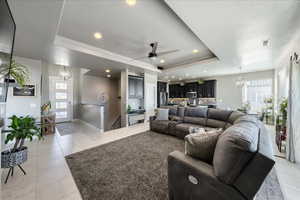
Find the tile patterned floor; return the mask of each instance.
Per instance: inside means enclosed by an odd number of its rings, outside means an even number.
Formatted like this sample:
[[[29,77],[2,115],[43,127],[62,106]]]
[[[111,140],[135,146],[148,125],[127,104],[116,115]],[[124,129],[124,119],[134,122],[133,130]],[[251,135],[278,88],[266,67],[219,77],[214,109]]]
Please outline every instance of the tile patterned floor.
[[[98,130],[80,121],[73,122],[77,131],[70,135],[60,136],[58,132],[54,135],[46,136],[44,140],[40,141],[34,141],[26,145],[29,147],[29,160],[23,165],[28,174],[25,177],[19,170],[15,170],[14,177],[9,180],[7,184],[3,184],[7,171],[3,171],[1,178],[1,200],[81,200],[79,192],[73,179],[70,171],[65,161],[64,156],[89,148],[103,144],[149,130],[149,124],[140,124],[129,127],[106,132],[101,134]],[[276,168],[279,174],[279,179],[283,187],[283,191],[287,200],[295,200],[300,198],[300,166],[292,164],[280,158],[276,158]]]

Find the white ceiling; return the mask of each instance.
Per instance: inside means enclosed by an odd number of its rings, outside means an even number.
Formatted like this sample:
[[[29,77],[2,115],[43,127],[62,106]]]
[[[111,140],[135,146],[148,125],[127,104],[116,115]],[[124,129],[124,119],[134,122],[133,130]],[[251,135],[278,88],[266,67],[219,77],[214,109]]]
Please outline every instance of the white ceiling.
[[[147,64],[148,60],[130,63],[133,58],[144,56],[150,51],[149,43],[159,41],[158,51],[180,49],[180,52],[164,57],[166,61],[165,65],[171,65],[188,59],[211,58],[206,60],[168,69],[159,74],[161,79],[168,80],[189,79],[236,73],[241,72],[238,67],[242,66],[242,72],[257,71],[274,68],[274,61],[280,55],[284,47],[295,34],[300,24],[300,2],[289,0],[284,1],[276,0],[208,0],[165,0],[166,4],[159,0],[137,0],[136,6],[130,7],[122,0],[50,0],[8,0],[16,22],[17,28],[15,50],[15,55],[38,59],[42,59],[55,64],[68,64],[73,67],[81,67],[93,69],[97,73],[103,72],[109,66],[117,72],[124,68],[131,68],[135,70],[146,68],[153,71],[158,63]],[[56,43],[58,36],[82,44],[79,48],[70,48],[70,43]],[[104,35],[102,40],[94,40],[93,32],[100,32]],[[267,48],[262,46],[262,40],[270,39],[270,44]],[[199,49],[199,54],[191,54],[192,49]],[[110,60],[114,56],[123,59]]]
[[[207,47],[199,39],[176,15],[162,0],[138,0],[136,6],[132,7],[128,6],[124,0],[110,0],[98,1],[92,0],[88,1],[84,0],[67,0],[65,4],[63,13],[58,33],[58,35],[81,42],[119,54],[133,58],[137,58],[146,57],[151,50],[149,44],[156,41],[159,43],[158,48],[158,52],[180,49],[177,52],[160,58],[165,60],[164,64],[159,63],[160,59],[151,62],[155,65],[169,65],[194,58],[198,58],[214,57]],[[104,37],[100,40],[95,40],[93,33],[100,32]],[[193,49],[198,49],[200,53],[196,54],[192,53]],[[144,61],[148,62],[150,61],[147,57]]]
[[[188,67],[184,70],[170,71],[166,80],[173,76],[177,79],[183,76],[181,72],[187,73],[191,76],[198,77],[204,77],[236,73],[241,73],[240,67],[242,67],[242,72],[260,71],[274,68],[274,61],[280,54],[283,48],[297,31],[300,26],[300,1],[291,1],[253,0],[255,1],[241,0],[220,1],[214,0],[165,0],[168,4],[177,14],[191,29],[212,51],[219,59],[219,61],[206,64],[195,65]],[[267,48],[262,45],[263,40],[269,40],[270,44]]]

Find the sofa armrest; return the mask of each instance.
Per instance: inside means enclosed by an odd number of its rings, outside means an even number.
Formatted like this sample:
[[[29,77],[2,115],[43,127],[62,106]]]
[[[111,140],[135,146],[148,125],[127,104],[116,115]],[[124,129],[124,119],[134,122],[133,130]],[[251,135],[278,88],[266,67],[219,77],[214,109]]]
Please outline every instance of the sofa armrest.
[[[169,195],[170,200],[197,199],[204,199],[217,200],[222,199],[227,200],[244,200],[240,193],[232,187],[221,182],[215,177],[212,165],[206,163],[188,156],[183,153],[178,151],[175,151],[168,155],[168,173]]]

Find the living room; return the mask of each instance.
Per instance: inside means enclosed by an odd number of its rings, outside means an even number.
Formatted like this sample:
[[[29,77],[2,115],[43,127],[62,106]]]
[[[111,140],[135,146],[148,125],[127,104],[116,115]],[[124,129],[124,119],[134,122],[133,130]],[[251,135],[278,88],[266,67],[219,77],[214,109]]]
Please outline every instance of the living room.
[[[39,200],[135,199],[181,200],[190,199],[248,199],[265,200],[297,199],[300,194],[300,153],[298,116],[300,107],[298,103],[300,92],[299,84],[300,2],[267,0],[244,1],[238,0],[221,1],[135,0],[96,1],[74,0],[39,1],[35,0],[0,0],[0,67],[1,183],[1,200],[35,199]]]

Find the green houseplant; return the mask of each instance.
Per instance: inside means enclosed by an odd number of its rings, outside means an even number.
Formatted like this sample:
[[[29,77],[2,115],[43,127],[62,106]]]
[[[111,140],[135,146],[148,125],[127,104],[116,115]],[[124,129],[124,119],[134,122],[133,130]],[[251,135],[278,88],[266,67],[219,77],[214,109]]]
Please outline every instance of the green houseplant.
[[[13,78],[16,82],[18,84],[21,86],[24,86],[29,79],[29,72],[26,66],[23,65],[18,63],[14,60],[12,60],[10,67],[8,64],[1,68],[0,73],[0,75],[4,77]]]
[[[39,139],[43,138],[42,137],[40,128],[36,125],[36,121],[35,118],[28,116],[22,117],[18,117],[14,115],[8,119],[12,120],[11,121],[11,124],[7,127],[10,129],[6,132],[9,132],[6,137],[5,144],[6,144],[10,141],[15,141],[13,148],[11,151],[13,152],[18,150],[22,148],[26,139],[29,139],[31,142],[34,136],[35,136]]]
[[[288,100],[288,99],[286,98],[282,99],[282,100],[280,104],[280,112],[282,116],[282,125],[285,126],[286,126],[287,116],[287,114]]]
[[[25,140],[28,139],[32,141],[34,137],[36,137],[41,140],[42,136],[40,128],[36,125],[36,121],[35,118],[28,116],[22,117],[18,117],[14,115],[8,119],[12,120],[11,121],[11,124],[8,126],[9,130],[7,131],[8,133],[5,140],[5,144],[6,144],[11,141],[14,141],[13,149],[7,150],[1,153],[1,167],[4,168],[10,168],[7,176],[5,182],[6,183],[11,172],[11,174],[13,174],[13,170],[15,166],[17,166],[22,170],[24,174],[26,174],[25,170],[20,165],[26,161],[27,161],[27,156],[28,152],[27,148],[24,144]]]

